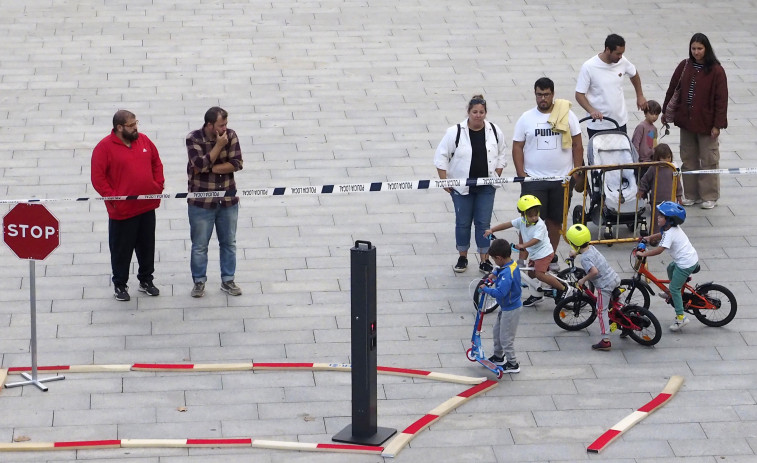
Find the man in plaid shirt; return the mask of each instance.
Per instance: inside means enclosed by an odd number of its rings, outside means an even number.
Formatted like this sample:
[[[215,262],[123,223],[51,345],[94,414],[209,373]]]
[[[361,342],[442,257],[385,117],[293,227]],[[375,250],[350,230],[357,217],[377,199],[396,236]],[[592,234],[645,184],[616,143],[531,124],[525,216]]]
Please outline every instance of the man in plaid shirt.
[[[208,245],[215,225],[220,251],[221,289],[231,295],[238,296],[243,293],[234,281],[236,265],[236,234],[239,198],[235,196],[188,199],[188,212],[192,245],[190,264],[194,286],[191,292],[191,297],[200,297],[204,295],[208,257]],[[203,128],[189,133],[186,138],[188,157],[188,192],[224,191],[237,190],[233,173],[244,168],[238,136],[235,132],[227,127],[228,112],[219,107],[212,107],[205,114]]]

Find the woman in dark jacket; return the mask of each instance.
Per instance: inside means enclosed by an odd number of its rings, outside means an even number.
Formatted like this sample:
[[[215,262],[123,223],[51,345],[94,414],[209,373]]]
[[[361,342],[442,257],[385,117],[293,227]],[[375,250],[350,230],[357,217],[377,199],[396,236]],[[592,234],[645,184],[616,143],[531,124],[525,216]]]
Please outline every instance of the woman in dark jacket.
[[[680,81],[680,102],[672,121],[662,118],[663,124],[672,122],[680,128],[680,154],[682,162],[682,171],[719,168],[719,136],[721,130],[727,128],[727,115],[728,91],[725,71],[716,57],[708,38],[703,33],[695,33],[690,40],[689,58],[679,63],[671,79],[663,105],[663,114]],[[683,205],[689,206],[699,203],[704,210],[714,208],[720,195],[720,180],[718,174],[683,175],[684,194]]]

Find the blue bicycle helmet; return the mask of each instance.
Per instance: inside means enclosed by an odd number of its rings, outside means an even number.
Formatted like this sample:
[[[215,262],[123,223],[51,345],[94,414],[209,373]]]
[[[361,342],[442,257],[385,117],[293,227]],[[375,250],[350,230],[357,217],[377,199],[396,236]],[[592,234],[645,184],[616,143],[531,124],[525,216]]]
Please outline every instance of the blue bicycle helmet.
[[[665,201],[656,206],[657,211],[661,214],[666,217],[667,224],[672,224],[676,226],[683,224],[686,218],[686,212],[683,206],[671,201]]]

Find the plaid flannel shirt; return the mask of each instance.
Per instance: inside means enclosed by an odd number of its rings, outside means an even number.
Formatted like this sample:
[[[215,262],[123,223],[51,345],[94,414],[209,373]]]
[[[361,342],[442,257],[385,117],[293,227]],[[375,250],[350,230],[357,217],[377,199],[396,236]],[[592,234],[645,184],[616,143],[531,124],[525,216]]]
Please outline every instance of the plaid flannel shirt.
[[[216,142],[206,137],[203,128],[189,133],[186,138],[188,157],[187,171],[189,192],[200,192],[222,190],[236,190],[236,185],[233,173],[225,174],[216,174],[211,171],[213,165],[210,160],[210,153]],[[232,129],[227,129],[229,141],[217,158],[215,164],[229,162],[235,167],[235,171],[241,170],[244,166],[238,136]],[[219,207],[228,207],[239,203],[239,197],[230,197],[191,199],[186,200],[189,204],[208,209]]]

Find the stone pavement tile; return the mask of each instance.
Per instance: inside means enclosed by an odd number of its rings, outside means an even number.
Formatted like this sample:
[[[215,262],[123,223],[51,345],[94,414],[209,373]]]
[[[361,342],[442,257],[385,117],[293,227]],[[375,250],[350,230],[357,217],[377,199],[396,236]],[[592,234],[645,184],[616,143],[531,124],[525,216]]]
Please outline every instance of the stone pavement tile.
[[[134,393],[155,391],[156,392],[168,392],[174,389],[193,390],[214,390],[222,388],[222,380],[220,375],[205,372],[201,373],[185,373],[187,372],[170,375],[152,376],[147,376],[139,378],[125,377],[122,381],[123,384],[122,391],[126,393]]]
[[[256,438],[266,439],[276,435],[279,440],[284,436],[294,436],[298,434],[305,434],[324,433],[325,431],[323,420],[318,420],[308,421],[300,417],[294,416],[290,418],[259,420],[225,420],[223,423],[223,436],[252,436]]]
[[[431,461],[443,461],[447,460],[452,461],[467,462],[495,463],[508,460],[499,460],[495,454],[496,450],[488,445],[471,445],[466,447],[440,448],[413,447],[412,442],[410,446],[402,451],[398,458],[407,459],[407,461],[420,461],[424,460]]]
[[[528,461],[539,462],[557,460],[574,460],[581,461],[587,459],[585,446],[581,443],[575,443],[571,444],[563,443],[556,444],[548,443],[538,443],[536,444],[494,445],[493,449],[499,461]],[[633,455],[639,455],[650,456],[650,449],[643,449],[640,451],[635,451]]]
[[[280,419],[299,418],[304,421],[322,421],[323,417],[344,416],[351,416],[351,404],[347,401],[343,401],[339,403],[334,403],[334,401],[321,401],[317,399],[310,401],[300,401],[295,397],[288,398],[286,403],[266,404],[260,404],[258,407],[258,418],[262,420],[271,420]]]
[[[746,439],[740,438],[709,438],[707,439],[690,439],[670,440],[669,444],[676,456],[688,456],[711,455],[715,456],[728,455],[752,455],[753,451]]]
[[[190,347],[190,361],[197,363],[233,363],[254,361],[263,362],[274,359],[281,359],[286,357],[286,349],[284,344],[256,344],[252,345],[227,346],[215,347]]]
[[[704,432],[708,437],[722,439],[732,439],[741,437],[748,438],[754,438],[757,434],[757,423],[754,421],[742,421],[737,423],[723,422],[717,422],[701,423],[701,426]]]
[[[106,425],[112,423],[115,418],[120,423],[156,423],[156,409],[149,407],[142,408],[130,407],[120,409],[114,408],[93,410],[89,409],[77,410],[55,410],[55,425],[68,426],[82,426],[86,425],[93,426]]]
[[[751,346],[732,346],[718,347],[717,350],[723,359],[729,360],[746,359],[752,359],[757,358],[757,346],[753,347]]]
[[[253,419],[260,418],[258,411],[258,404],[238,404],[221,405],[217,404],[209,406],[196,405],[183,407],[179,411],[178,407],[157,409],[157,423],[186,423],[191,421],[206,422]]]
[[[186,391],[186,405],[193,406],[231,405],[241,403],[251,404],[272,403],[278,403],[286,401],[283,387],[271,386],[273,387],[237,388],[226,388],[222,390],[201,390],[203,391],[190,390]]]
[[[26,436],[30,437],[32,441],[47,442],[96,440],[107,439],[115,439],[119,438],[117,425],[110,423],[96,426],[71,426],[23,427],[15,427],[15,434],[18,436]]]
[[[583,441],[590,442],[605,431],[599,426],[590,426],[587,422],[587,426],[576,426],[578,425],[562,426],[509,426],[512,437],[513,443],[519,445],[530,445],[537,444],[541,442],[557,442],[574,443],[578,441]]]
[[[177,450],[182,450],[181,455],[156,457],[163,461],[173,463],[241,463],[248,462],[252,460],[263,463],[272,463],[272,455],[268,454],[264,450],[247,448],[232,448],[228,449],[214,448],[209,449],[201,448],[195,449],[174,449]],[[158,460],[155,461],[143,462],[146,463],[158,463]],[[137,463],[143,463],[142,461],[137,460]],[[124,462],[126,463],[131,461],[131,459]]]
[[[221,431],[220,421],[209,419],[192,423],[178,422],[140,423],[133,424],[127,423],[118,425],[118,437],[122,439],[170,439],[193,438],[220,438],[225,437]]]

